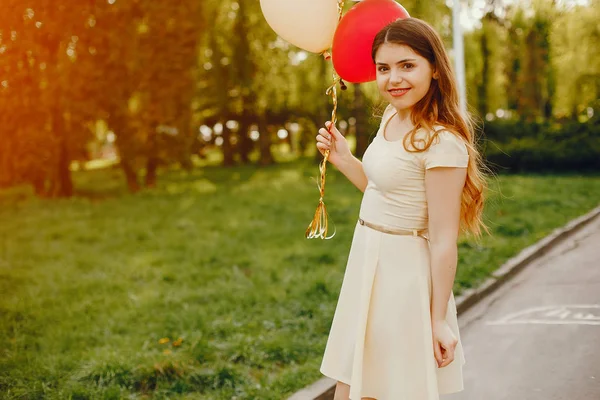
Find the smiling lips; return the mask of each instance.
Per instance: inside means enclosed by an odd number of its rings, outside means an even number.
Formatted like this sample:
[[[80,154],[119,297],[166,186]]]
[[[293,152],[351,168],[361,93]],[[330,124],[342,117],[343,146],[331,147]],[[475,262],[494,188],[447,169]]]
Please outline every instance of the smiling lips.
[[[389,92],[393,97],[400,97],[407,93],[410,89],[411,88],[401,88],[397,89],[390,89]]]

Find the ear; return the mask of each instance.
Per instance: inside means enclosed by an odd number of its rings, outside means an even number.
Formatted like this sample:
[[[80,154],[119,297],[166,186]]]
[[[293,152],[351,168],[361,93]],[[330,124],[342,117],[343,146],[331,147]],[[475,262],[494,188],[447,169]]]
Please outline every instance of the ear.
[[[432,78],[436,80],[439,79],[439,75],[438,73],[434,71],[433,76],[432,74]]]

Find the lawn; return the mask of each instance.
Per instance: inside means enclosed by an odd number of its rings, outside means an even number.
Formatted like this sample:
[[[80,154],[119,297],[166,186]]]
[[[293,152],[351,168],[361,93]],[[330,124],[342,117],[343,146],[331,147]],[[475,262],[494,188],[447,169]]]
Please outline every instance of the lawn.
[[[7,399],[274,399],[281,399],[320,377],[318,370],[342,280],[346,260],[362,194],[331,168],[325,200],[338,232],[333,240],[304,240],[304,232],[317,205],[316,166],[304,161],[270,167],[202,168],[189,173],[170,171],[161,175],[158,188],[131,195],[126,192],[119,169],[102,169],[75,173],[78,196],[68,200],[38,200],[19,187],[0,194],[0,392]],[[492,179],[486,219],[494,234],[479,241],[462,239],[459,244],[459,263],[455,293],[479,283],[508,258],[565,223],[597,206],[600,198],[600,175],[570,176],[502,176]]]

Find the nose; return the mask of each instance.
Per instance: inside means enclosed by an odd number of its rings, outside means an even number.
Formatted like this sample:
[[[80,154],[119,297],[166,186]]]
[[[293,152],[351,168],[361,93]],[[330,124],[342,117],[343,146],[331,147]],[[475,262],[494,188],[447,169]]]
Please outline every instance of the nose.
[[[390,83],[400,83],[403,81],[402,72],[396,69],[392,69],[391,72],[390,79]]]

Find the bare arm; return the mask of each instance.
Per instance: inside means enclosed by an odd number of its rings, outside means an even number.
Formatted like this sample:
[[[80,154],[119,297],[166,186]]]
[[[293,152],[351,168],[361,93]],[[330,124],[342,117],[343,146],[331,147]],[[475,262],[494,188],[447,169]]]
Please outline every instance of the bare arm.
[[[347,177],[349,181],[357,187],[361,192],[365,191],[368,181],[363,169],[362,162],[352,155],[346,159],[341,160],[336,167]]]
[[[459,230],[461,198],[466,176],[466,168],[458,167],[436,167],[426,170],[425,176],[425,185],[429,216],[430,255],[432,280],[431,320],[434,354],[439,368],[443,368],[453,362],[458,339],[452,331],[446,319],[448,304],[455,278],[457,263],[457,242]]]
[[[345,138],[334,126],[330,133],[326,128],[321,128],[317,137],[317,148],[323,155],[326,150],[330,150],[329,161],[339,170],[360,190],[364,192],[367,185],[367,178],[363,169],[362,162],[352,155]],[[324,125],[329,129],[331,124],[329,121]]]
[[[433,293],[431,307],[431,317],[433,322],[445,320],[447,307],[455,278],[457,263],[457,243],[459,230],[461,198],[466,176],[466,168],[443,167],[426,170],[425,185],[429,214],[429,232]]]

